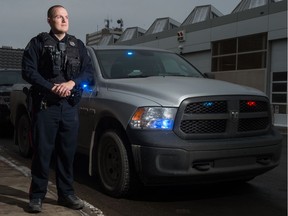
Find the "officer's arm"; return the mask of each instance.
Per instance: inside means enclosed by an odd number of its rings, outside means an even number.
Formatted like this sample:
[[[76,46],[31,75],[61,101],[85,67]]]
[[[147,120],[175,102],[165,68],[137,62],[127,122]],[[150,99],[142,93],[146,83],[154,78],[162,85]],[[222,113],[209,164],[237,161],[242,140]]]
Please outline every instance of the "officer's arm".
[[[43,88],[47,90],[51,90],[53,86],[53,84],[44,79],[44,77],[39,73],[38,68],[39,59],[41,54],[40,44],[37,38],[33,38],[28,44],[25,49],[23,54],[22,61],[22,75],[23,79],[27,81],[29,83],[38,87]]]

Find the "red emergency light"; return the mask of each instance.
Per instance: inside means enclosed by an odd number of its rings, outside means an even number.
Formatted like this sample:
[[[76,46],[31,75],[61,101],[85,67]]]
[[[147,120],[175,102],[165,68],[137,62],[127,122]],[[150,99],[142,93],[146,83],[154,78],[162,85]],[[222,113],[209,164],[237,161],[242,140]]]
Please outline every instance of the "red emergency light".
[[[246,104],[248,107],[256,107],[257,104],[256,101],[247,101]]]

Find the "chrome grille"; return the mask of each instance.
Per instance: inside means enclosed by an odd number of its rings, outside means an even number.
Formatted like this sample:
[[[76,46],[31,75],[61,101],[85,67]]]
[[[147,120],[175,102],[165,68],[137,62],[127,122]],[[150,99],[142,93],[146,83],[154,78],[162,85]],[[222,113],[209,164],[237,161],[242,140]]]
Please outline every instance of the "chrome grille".
[[[0,96],[10,96],[10,92],[0,92]]]

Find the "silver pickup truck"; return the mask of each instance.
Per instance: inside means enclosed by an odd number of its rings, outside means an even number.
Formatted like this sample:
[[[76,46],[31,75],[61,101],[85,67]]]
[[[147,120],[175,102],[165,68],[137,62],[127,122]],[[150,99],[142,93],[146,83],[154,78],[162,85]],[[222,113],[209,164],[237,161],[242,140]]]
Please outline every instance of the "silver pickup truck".
[[[265,94],[255,89],[217,80],[207,78],[181,56],[168,51],[141,47],[125,46],[110,46],[106,47],[87,47],[95,69],[94,82],[83,86],[84,90],[80,105],[79,152],[86,154],[89,159],[89,171],[91,175],[97,175],[104,190],[107,194],[116,197],[125,196],[139,182],[145,185],[158,185],[204,183],[230,181],[247,181],[276,167],[279,163],[281,148],[281,135],[276,132],[272,124],[272,116],[269,100]],[[11,93],[11,119],[15,127],[14,139],[22,155],[28,156],[31,151],[30,130],[30,120],[25,101],[25,95],[20,87]]]

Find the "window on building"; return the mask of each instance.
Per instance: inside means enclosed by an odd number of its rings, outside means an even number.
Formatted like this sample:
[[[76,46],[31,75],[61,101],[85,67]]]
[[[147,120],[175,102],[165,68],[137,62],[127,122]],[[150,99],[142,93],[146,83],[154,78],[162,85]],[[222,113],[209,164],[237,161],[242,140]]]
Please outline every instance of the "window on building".
[[[257,51],[266,50],[267,48],[267,38],[266,34],[257,35],[259,34],[255,35],[252,35],[238,38],[238,52],[242,52]]]
[[[127,29],[123,34],[121,37],[121,41],[124,41],[132,39],[135,34],[136,30],[136,28],[131,28],[133,29]]]
[[[256,69],[266,68],[267,39],[267,34],[256,34],[258,35],[253,35],[231,39],[214,42],[212,45],[212,71],[214,72],[239,70]]]
[[[286,71],[284,72],[273,72],[272,79],[272,101],[275,113],[283,114],[287,113],[287,73]]]
[[[214,58],[212,64],[212,71],[227,71],[236,70],[236,57],[235,55],[233,56],[223,56],[220,58]]]
[[[156,33],[161,32],[165,29],[165,27],[167,24],[168,20],[166,19],[161,19],[163,20],[158,20],[155,25],[155,27],[152,32],[152,34]]]
[[[225,40],[214,43],[213,46],[212,54],[213,56],[229,54],[236,54],[237,44],[237,40],[235,39],[228,39],[230,40]]]
[[[192,23],[196,23],[201,22],[206,20],[208,15],[210,11],[209,9],[211,8],[207,7],[201,7],[203,8],[198,8],[198,10],[196,12]]]
[[[249,9],[250,9],[262,6],[267,4],[267,0],[253,0],[255,1],[250,1]]]
[[[262,68],[266,68],[266,53],[264,52],[257,52],[257,53],[239,54],[238,57],[238,64],[237,68],[238,70],[253,69]]]

